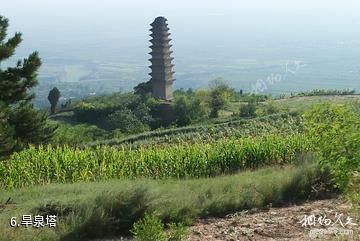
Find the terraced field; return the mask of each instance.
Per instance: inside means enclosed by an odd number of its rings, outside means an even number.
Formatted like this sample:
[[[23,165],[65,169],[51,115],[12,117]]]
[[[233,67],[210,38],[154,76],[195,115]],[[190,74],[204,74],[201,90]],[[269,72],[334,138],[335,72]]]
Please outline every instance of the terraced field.
[[[110,145],[110,146],[119,145],[130,145],[133,147],[151,145],[155,144],[160,145],[167,145],[183,143],[185,142],[190,143],[209,143],[224,138],[238,138],[250,136],[260,136],[265,133],[270,134],[297,134],[301,128],[301,118],[299,114],[293,113],[281,113],[253,119],[235,119],[211,124],[190,126],[159,131],[152,131],[135,135],[120,139],[113,139],[89,143],[85,146]]]

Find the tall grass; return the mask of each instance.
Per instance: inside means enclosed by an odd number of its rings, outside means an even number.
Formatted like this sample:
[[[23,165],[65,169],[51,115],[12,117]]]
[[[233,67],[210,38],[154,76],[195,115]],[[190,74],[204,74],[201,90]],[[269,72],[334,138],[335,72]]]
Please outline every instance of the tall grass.
[[[13,154],[8,161],[0,163],[0,188],[14,188],[40,184],[59,183],[71,183],[79,181],[90,181],[107,180],[115,178],[129,178],[148,177],[157,179],[168,178],[191,178],[208,177],[231,173],[250,168],[256,168],[268,165],[292,163],[296,159],[298,154],[309,151],[310,144],[305,136],[299,135],[282,136],[277,134],[263,137],[251,137],[239,139],[223,139],[213,143],[178,144],[162,148],[155,145],[136,149],[127,149],[122,146],[118,148],[105,146],[94,148],[73,148],[66,146],[60,146],[56,147],[48,146],[31,147],[21,152]]]
[[[227,214],[246,209],[268,206],[270,203],[275,206],[309,197],[321,174],[317,166],[306,164],[302,166],[268,167],[253,171],[246,171],[239,174],[212,178],[206,178],[183,180],[151,180],[147,179],[129,180],[113,180],[104,182],[48,185],[6,191],[0,189],[0,197],[11,197],[16,207],[8,207],[0,217],[0,241],[6,241],[51,240],[55,241],[86,240],[110,236],[117,236],[128,233],[134,222],[144,217],[144,213],[156,213],[163,223],[181,222],[190,225],[195,219],[203,217],[216,216],[222,217]],[[43,215],[57,214],[59,223],[57,229],[15,228],[9,227],[9,217],[19,217],[24,214]],[[5,198],[0,198],[0,202],[6,202]]]

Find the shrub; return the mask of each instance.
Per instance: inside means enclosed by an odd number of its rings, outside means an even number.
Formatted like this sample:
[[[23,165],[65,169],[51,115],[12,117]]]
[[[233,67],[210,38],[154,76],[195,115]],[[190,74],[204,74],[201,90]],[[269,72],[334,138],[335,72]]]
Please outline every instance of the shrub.
[[[346,188],[355,171],[359,170],[360,160],[360,118],[359,116],[350,105],[338,105],[326,103],[326,104],[317,105],[315,106],[304,114],[305,122],[305,128],[311,139],[315,145],[319,154],[320,164],[323,168],[329,167],[337,185],[341,189]]]
[[[169,235],[168,241],[181,241],[186,240],[187,236],[188,235],[186,226],[180,223],[178,224],[174,223],[170,223],[172,224],[169,224],[169,232],[168,237]]]
[[[279,107],[274,104],[276,103],[270,102],[266,105],[265,106],[265,112],[267,115],[271,115],[277,113],[281,112],[280,111]]]
[[[121,132],[126,133],[135,133],[142,132],[148,130],[150,128],[143,123],[137,117],[131,110],[127,108],[123,108],[123,109],[115,111],[115,112],[109,115],[107,121],[109,125],[112,130],[117,129],[121,130]]]
[[[134,223],[133,228],[131,231],[134,235],[135,241],[165,241],[166,237],[165,233],[163,229],[163,225],[161,221],[156,215],[152,214],[146,214],[143,219],[140,220]]]
[[[245,105],[241,106],[240,111],[240,117],[250,118],[255,117],[256,117],[256,112],[257,106],[256,102],[252,100],[253,101],[248,101],[247,105]]]
[[[62,144],[74,145],[91,141],[99,140],[103,140],[108,138],[108,132],[93,125],[84,124],[80,124],[74,125],[61,123],[55,133],[50,142],[54,145],[64,145]],[[59,122],[49,122],[55,125]]]

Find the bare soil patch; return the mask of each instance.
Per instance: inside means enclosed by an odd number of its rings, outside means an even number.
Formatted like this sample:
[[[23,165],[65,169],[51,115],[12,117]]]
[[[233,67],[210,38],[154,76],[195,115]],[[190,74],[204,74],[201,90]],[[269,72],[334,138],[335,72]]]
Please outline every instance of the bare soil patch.
[[[284,241],[290,240],[294,241],[317,240],[360,240],[358,234],[359,226],[351,225],[346,225],[344,228],[339,221],[335,224],[337,220],[336,214],[341,216],[342,224],[345,225],[348,217],[353,218],[352,222],[358,224],[358,220],[354,216],[351,211],[351,205],[340,199],[329,199],[304,203],[300,205],[293,205],[288,207],[276,208],[270,208],[267,210],[249,210],[229,215],[225,218],[216,218],[204,220],[199,220],[191,229],[190,240],[199,241],[216,241],[221,241],[278,240]],[[309,226],[304,227],[300,221],[306,216],[315,215],[316,218],[323,217],[333,222],[329,225],[320,225],[317,219],[316,226]],[[346,233],[344,230],[351,230]],[[344,235],[351,232],[352,234]]]
[[[359,220],[352,212],[352,206],[343,199],[340,198],[336,199],[332,199],[313,201],[286,207],[248,210],[228,215],[223,218],[217,218],[201,219],[194,223],[189,229],[189,240],[194,241],[278,241],[338,240],[355,241],[360,240],[360,229]],[[301,220],[314,214],[316,218],[316,226],[302,226]],[[134,239],[130,238],[125,238],[121,238],[105,239],[95,241],[130,241]],[[319,217],[325,217],[326,220],[331,221],[331,225],[319,224]],[[351,222],[358,225],[345,225],[348,217],[352,218]],[[336,215],[341,215],[341,219],[342,223],[339,222]]]

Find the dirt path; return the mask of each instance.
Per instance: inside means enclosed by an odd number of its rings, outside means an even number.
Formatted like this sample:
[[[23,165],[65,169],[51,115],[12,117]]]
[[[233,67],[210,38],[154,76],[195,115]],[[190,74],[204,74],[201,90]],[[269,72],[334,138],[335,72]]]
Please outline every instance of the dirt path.
[[[222,241],[251,240],[291,240],[295,241],[316,240],[336,240],[335,232],[352,232],[344,230],[352,230],[353,235],[343,235],[338,233],[338,237],[343,238],[339,240],[356,240],[357,232],[359,227],[354,225],[344,225],[347,221],[347,217],[353,217],[353,222],[357,222],[350,212],[351,206],[338,199],[331,199],[306,203],[301,205],[293,206],[282,208],[271,208],[268,210],[254,211],[256,212],[247,211],[234,214],[222,219],[215,219],[201,220],[191,228],[191,233],[190,240],[198,241],[202,240],[213,241],[217,240]],[[304,227],[300,221],[304,219],[305,215],[309,216],[314,214],[317,219],[316,226],[310,226]],[[330,225],[320,225],[318,219],[326,215],[325,219],[328,224],[329,220],[332,222]],[[342,213],[340,221],[335,216],[337,212],[339,217]],[[321,232],[328,232],[328,235],[322,235]],[[341,219],[345,228],[340,224]],[[312,221],[309,217],[306,221]],[[337,224],[333,225],[337,220]]]
[[[348,217],[353,218],[351,223],[358,223],[355,217],[351,212],[351,205],[347,204],[342,199],[331,199],[304,203],[300,205],[296,205],[280,208],[270,208],[266,210],[250,210],[237,213],[228,216],[224,218],[215,218],[200,220],[190,227],[190,235],[188,240],[195,241],[248,241],[252,240],[256,241],[260,240],[293,241],[320,240],[360,240],[359,231],[359,226],[348,224],[346,225]],[[306,227],[302,226],[302,221],[306,216],[308,221],[313,221],[310,215],[315,215],[316,219],[316,226],[307,225]],[[109,239],[100,241],[108,241],[133,240],[128,238],[123,239]],[[319,224],[323,222],[323,225]]]

